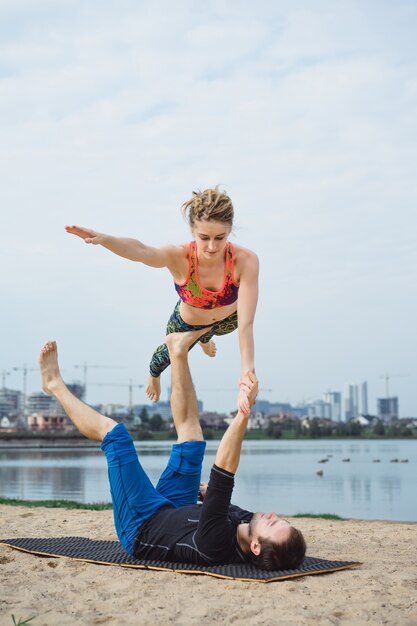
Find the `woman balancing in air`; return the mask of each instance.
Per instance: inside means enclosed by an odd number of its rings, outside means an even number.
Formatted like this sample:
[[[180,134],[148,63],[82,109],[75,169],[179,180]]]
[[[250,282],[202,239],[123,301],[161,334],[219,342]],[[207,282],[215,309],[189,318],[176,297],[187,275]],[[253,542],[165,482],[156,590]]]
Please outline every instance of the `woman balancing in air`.
[[[67,232],[79,236],[88,244],[101,245],[119,256],[157,268],[167,267],[173,277],[175,289],[180,297],[168,322],[166,334],[207,328],[207,332],[198,341],[205,353],[212,358],[216,355],[216,346],[211,337],[227,334],[238,328],[241,357],[241,367],[242,377],[249,371],[254,371],[254,350],[253,325],[258,295],[258,259],[255,253],[229,242],[228,238],[232,230],[234,213],[231,199],[216,187],[200,192],[193,192],[192,198],[182,205],[182,213],[188,220],[194,240],[187,244],[171,245],[155,248],[146,245],[135,239],[115,237],[77,226],[66,226]],[[150,375],[146,392],[150,400],[157,402],[160,396],[160,375],[170,363],[169,354],[166,344],[161,344],[154,353],[150,365]],[[249,410],[249,405],[245,392],[239,388],[238,404],[241,410]]]

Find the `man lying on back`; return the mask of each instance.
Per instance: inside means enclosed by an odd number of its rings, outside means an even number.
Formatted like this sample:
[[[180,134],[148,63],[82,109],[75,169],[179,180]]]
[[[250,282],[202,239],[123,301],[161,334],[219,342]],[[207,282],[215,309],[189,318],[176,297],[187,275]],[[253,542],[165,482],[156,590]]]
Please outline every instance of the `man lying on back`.
[[[165,339],[170,353],[172,382],[171,389],[171,406],[173,419],[177,434],[177,442],[173,445],[167,465],[155,488],[140,464],[133,442],[125,426],[95,411],[78,399],[69,391],[60,375],[55,342],[47,342],[41,351],[39,358],[44,392],[55,396],[81,433],[90,439],[100,441],[107,460],[109,481],[113,505],[115,527],[120,543],[128,553],[136,558],[208,565],[250,562],[263,569],[273,570],[297,568],[304,559],[306,547],[302,533],[274,513],[252,513],[230,504],[234,479],[239,464],[242,442],[250,415],[239,411],[220,442],[202,505],[196,504],[200,485],[202,464],[206,446],[199,420],[197,400],[188,365],[188,349],[202,332],[169,334]],[[253,373],[248,373],[241,383],[252,406],[256,398],[259,383]]]

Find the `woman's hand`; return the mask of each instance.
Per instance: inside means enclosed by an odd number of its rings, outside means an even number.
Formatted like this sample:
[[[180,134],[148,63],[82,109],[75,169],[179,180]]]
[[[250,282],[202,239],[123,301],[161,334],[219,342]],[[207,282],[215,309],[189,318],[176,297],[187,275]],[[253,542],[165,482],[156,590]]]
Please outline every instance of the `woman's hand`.
[[[73,225],[64,227],[69,234],[73,234],[81,238],[88,244],[98,245],[102,243],[104,239],[104,235],[95,231],[91,229],[86,228]]]
[[[256,402],[256,400],[258,393],[258,388],[259,384],[256,375],[252,372],[248,372],[244,378],[239,379],[238,408],[239,412],[240,411],[246,415],[250,414],[252,405]]]
[[[119,237],[97,232],[91,229],[73,225],[65,226],[66,231],[83,239],[87,244],[100,245],[121,257],[156,268],[167,267],[173,275],[173,269],[183,262],[183,257],[187,257],[183,246],[165,246],[158,248],[147,246],[138,240],[133,238]]]

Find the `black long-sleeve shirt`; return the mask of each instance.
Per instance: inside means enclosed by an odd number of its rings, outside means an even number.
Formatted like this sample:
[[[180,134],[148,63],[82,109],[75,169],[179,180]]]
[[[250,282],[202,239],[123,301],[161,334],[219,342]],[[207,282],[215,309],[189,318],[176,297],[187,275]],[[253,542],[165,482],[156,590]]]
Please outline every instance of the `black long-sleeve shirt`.
[[[177,508],[168,505],[163,507],[142,525],[133,547],[134,556],[141,559],[158,560],[181,563],[208,564],[239,563],[247,560],[237,541],[237,525],[251,521],[253,513],[230,504],[234,481],[234,475],[214,465],[212,469],[209,482],[203,503]]]

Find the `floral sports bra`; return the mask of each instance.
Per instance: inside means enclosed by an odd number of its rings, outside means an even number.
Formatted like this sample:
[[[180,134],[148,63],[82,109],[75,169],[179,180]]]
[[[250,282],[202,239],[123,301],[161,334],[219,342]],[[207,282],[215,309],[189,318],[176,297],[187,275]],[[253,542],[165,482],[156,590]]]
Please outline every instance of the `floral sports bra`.
[[[234,303],[238,297],[239,284],[235,282],[234,275],[234,249],[232,244],[228,241],[226,249],[224,278],[223,285],[220,291],[216,292],[206,289],[199,283],[198,274],[197,251],[196,242],[192,241],[189,245],[188,260],[189,258],[189,272],[186,281],[181,284],[174,282],[176,291],[182,301],[196,308],[209,309],[220,307]]]

